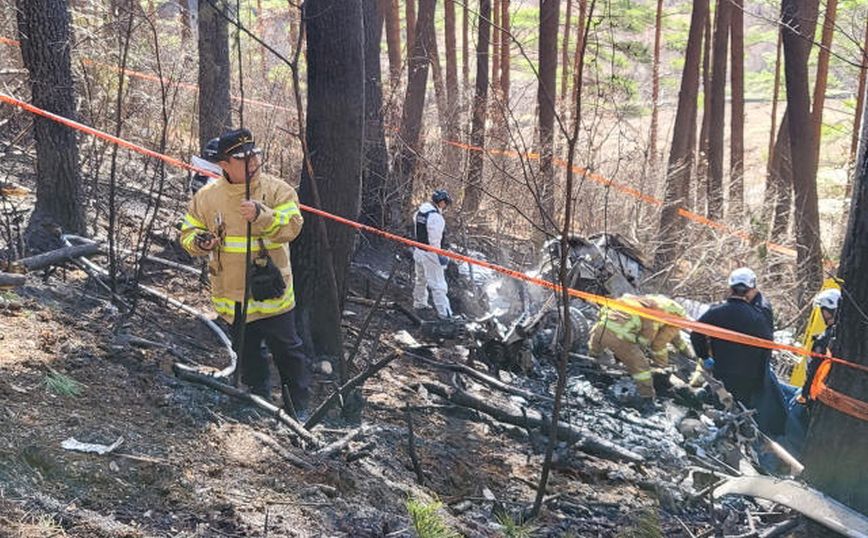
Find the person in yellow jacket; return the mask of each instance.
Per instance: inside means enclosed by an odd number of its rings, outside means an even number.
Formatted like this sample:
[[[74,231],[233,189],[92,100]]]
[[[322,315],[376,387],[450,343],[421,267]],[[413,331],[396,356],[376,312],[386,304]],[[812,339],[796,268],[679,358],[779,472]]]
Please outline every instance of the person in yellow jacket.
[[[661,368],[669,365],[669,354],[668,345],[671,344],[681,352],[693,358],[693,350],[681,336],[679,327],[664,324],[645,318],[604,307],[600,311],[597,323],[593,327],[590,334],[589,350],[592,356],[599,356],[604,349],[609,349],[618,361],[624,364],[637,384],[639,397],[650,400],[655,397],[650,364],[642,348],[648,348],[654,365]],[[628,294],[621,297],[619,301],[635,306],[658,310],[682,317],[687,317],[683,307],[670,298],[660,295],[649,295],[637,296]]]
[[[285,408],[301,413],[308,405],[310,376],[302,341],[297,334],[294,317],[295,299],[288,244],[299,235],[303,222],[295,190],[284,181],[261,173],[260,152],[249,130],[241,129],[225,133],[220,137],[215,159],[223,171],[223,178],[205,186],[193,196],[182,225],[180,242],[183,248],[193,256],[208,256],[213,307],[222,319],[232,325],[233,340],[239,337],[239,327],[235,320],[240,316],[245,288],[246,223],[251,223],[251,257],[264,265],[268,256],[272,279],[264,295],[252,293],[248,300],[244,345],[240,353],[241,379],[256,394],[270,400],[271,394],[268,365],[261,355],[260,348],[264,340],[271,352],[280,376],[284,396],[289,395],[291,401],[284,401]],[[246,179],[250,178],[250,199],[245,199]]]

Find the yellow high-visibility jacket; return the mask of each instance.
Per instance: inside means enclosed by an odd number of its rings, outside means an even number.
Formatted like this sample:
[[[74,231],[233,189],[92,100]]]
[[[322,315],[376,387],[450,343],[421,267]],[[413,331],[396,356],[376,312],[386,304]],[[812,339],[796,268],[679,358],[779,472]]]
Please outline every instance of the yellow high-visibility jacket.
[[[229,323],[233,323],[235,304],[243,302],[247,221],[240,215],[240,206],[245,197],[245,184],[232,184],[224,177],[198,191],[191,201],[182,225],[180,242],[183,248],[193,256],[210,256],[209,262],[213,306],[218,314]],[[248,302],[247,322],[279,315],[294,308],[295,300],[288,244],[297,237],[301,230],[303,222],[295,190],[282,180],[263,174],[251,183],[251,199],[260,203],[260,214],[252,224],[251,252],[254,258],[260,250],[260,237],[269,255],[284,277],[286,288],[283,297],[255,302],[251,297]],[[195,239],[197,234],[208,230],[221,240],[211,252],[200,249]]]
[[[680,329],[676,327],[659,323],[649,319],[604,307],[600,312],[598,323],[602,323],[606,328],[621,340],[649,347],[654,361],[659,367],[668,365],[669,357],[667,345],[672,344],[675,348],[689,356],[693,355],[692,350],[680,335]],[[659,295],[636,296],[627,294],[622,296],[619,300],[630,305],[665,311],[682,317],[686,317],[683,308],[670,298]]]

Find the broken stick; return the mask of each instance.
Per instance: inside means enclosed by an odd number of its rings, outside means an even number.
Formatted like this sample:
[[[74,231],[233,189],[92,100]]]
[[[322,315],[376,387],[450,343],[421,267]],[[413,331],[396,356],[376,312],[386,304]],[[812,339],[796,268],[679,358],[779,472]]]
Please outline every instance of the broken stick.
[[[176,362],[173,366],[173,371],[178,378],[207,386],[246,402],[254,404],[274,417],[287,426],[301,439],[316,448],[320,448],[323,443],[312,433],[301,424],[288,415],[284,410],[268,402],[262,398],[245,391],[223,383],[214,377],[189,370]]]

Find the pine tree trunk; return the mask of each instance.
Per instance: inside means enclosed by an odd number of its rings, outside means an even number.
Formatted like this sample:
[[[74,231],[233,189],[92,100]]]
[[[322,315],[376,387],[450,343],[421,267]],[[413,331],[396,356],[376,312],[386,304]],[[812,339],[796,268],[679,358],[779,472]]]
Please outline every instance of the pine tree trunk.
[[[485,147],[485,127],[488,91],[489,82],[488,77],[490,30],[491,0],[479,0],[478,31],[476,53],[476,68],[475,93],[472,110],[471,145],[481,147]],[[467,216],[475,214],[479,209],[481,203],[484,155],[482,151],[471,151],[468,157],[468,180],[465,188],[462,211]]]
[[[407,39],[407,51],[408,55],[414,51],[415,47],[414,41],[417,34],[416,27],[416,4],[422,0],[406,0],[405,9]],[[409,58],[408,60],[408,66],[409,64]]]
[[[381,9],[385,16],[385,26],[387,46],[389,61],[390,83],[391,88],[396,88],[399,82],[402,70],[401,38],[400,29],[399,0],[381,0]]]
[[[655,33],[652,64],[652,103],[648,161],[655,170],[658,159],[657,150],[659,99],[660,88],[659,81],[660,58],[662,23],[663,0],[657,0],[656,14],[655,19]]]
[[[463,3],[462,30],[462,83],[464,99],[466,101],[470,88],[470,81],[469,76],[470,68],[469,64],[470,58],[470,48],[469,25],[470,14],[468,4],[470,3],[466,0]]]
[[[456,45],[456,23],[455,0],[445,0],[444,6],[445,26],[446,74],[446,98],[447,102],[446,121],[446,131],[445,136],[448,141],[458,141],[459,135],[459,109],[460,98],[458,82],[458,69]],[[454,145],[448,144],[444,146],[445,168],[455,175],[461,176],[461,164],[462,150]]]
[[[431,42],[431,46],[428,51],[435,91],[435,96],[437,107],[438,120],[440,129],[441,137],[445,137],[448,130],[448,108],[446,91],[439,56],[436,34],[435,37]]]
[[[723,181],[724,169],[723,160],[724,154],[727,54],[727,48],[732,6],[729,0],[718,0],[713,41],[711,83],[710,101],[709,106],[710,111],[707,189],[706,193],[708,206],[707,217],[718,220],[723,215]]]
[[[365,94],[364,165],[362,183],[362,217],[365,222],[384,229],[390,224],[387,220],[390,191],[387,187],[388,169],[388,157],[385,137],[382,98],[381,63],[381,50],[382,32],[385,12],[379,11],[378,0],[362,0],[362,5],[364,20],[364,90]],[[389,1],[379,5],[389,9]]]
[[[773,212],[770,235],[772,241],[781,243],[786,240],[792,206],[793,180],[793,164],[791,159],[789,121],[789,106],[784,110],[773,153],[769,181],[773,186],[774,199],[772,201],[772,208]]]
[[[403,197],[400,206],[403,214],[410,214],[417,155],[421,153],[420,135],[422,124],[428,76],[430,52],[435,38],[434,29],[434,13],[436,0],[419,0],[419,18],[415,26],[416,34],[413,40],[413,48],[409,55],[407,89],[403,108],[400,135],[402,146],[398,159],[396,172]],[[401,216],[395,215],[396,221]]]
[[[851,145],[848,162],[851,166],[855,162],[859,141],[859,135],[861,128],[860,120],[861,120],[865,106],[866,80],[866,76],[868,76],[868,18],[866,18],[866,23],[865,32],[862,43],[863,53],[863,57],[862,66],[859,75],[858,89]],[[854,175],[848,174],[846,192],[846,198],[849,199],[851,194]]]
[[[744,129],[745,113],[744,90],[744,29],[742,0],[733,0],[731,22],[731,128],[730,151],[730,176],[728,213],[733,222],[739,223],[743,215],[744,205]]]
[[[509,103],[510,85],[510,78],[511,60],[510,56],[511,46],[511,28],[509,8],[510,6],[510,0],[500,0],[501,10],[501,23],[502,29],[501,34],[501,47],[500,51],[501,57],[500,61],[501,79],[500,87],[503,101],[506,107]]]
[[[492,66],[491,87],[495,91],[494,100],[498,98],[497,93],[499,93],[500,81],[500,45],[501,41],[500,36],[500,12],[501,14],[500,4],[501,0],[493,0],[492,11],[492,57],[491,62]]]
[[[776,196],[776,183],[772,180],[773,166],[773,162],[775,155],[777,120],[777,112],[779,100],[780,88],[780,73],[782,46],[781,33],[779,30],[777,41],[772,101],[771,124],[769,132],[768,157],[766,174],[766,186],[763,203],[764,209],[764,222],[768,222],[773,214],[773,206]]]
[[[834,33],[837,5],[837,0],[827,0],[820,47],[818,54],[817,67],[813,98],[812,117],[814,127],[812,131],[813,153],[813,175],[816,176],[818,170],[822,130],[822,122],[827,86],[830,55]]]
[[[573,0],[567,0],[566,5],[565,21],[563,35],[561,50],[561,80],[560,97],[561,101],[565,101],[570,70],[569,49],[571,27],[572,9]]]
[[[582,60],[581,55],[581,47],[576,46],[573,61],[573,87],[571,91],[571,103],[576,103],[578,87],[581,86],[581,81],[575,80],[580,70]],[[587,0],[579,0],[579,14],[577,28],[577,43],[581,43],[585,34],[585,30],[587,7]],[[576,119],[577,111],[571,108],[570,113],[570,118],[572,122]]]
[[[713,39],[712,18],[710,12],[706,19],[703,46],[702,84],[703,88],[703,112],[700,129],[697,151],[695,178],[696,189],[695,206],[700,211],[704,208],[707,214],[707,185],[710,121],[711,117],[710,110],[711,78],[711,62],[712,52],[711,43]]]
[[[663,208],[661,213],[658,237],[658,247],[655,258],[655,268],[662,269],[670,264],[678,254],[678,244],[679,230],[677,208],[684,204],[684,199],[688,192],[694,154],[697,114],[697,104],[703,36],[705,21],[708,16],[708,0],[693,0],[693,7],[678,102],[668,165]]]
[[[814,405],[803,458],[806,467],[805,476],[814,486],[858,511],[868,514],[868,469],[866,465],[866,440],[868,436],[868,422],[843,413],[819,402]],[[868,309],[868,280],[864,277],[868,269],[868,141],[868,113],[862,112],[862,142],[859,152],[847,231],[842,251],[839,276],[845,281],[837,327],[837,338],[832,350],[835,356],[862,365],[868,365],[868,340],[864,337],[868,329],[865,314]],[[868,401],[868,374],[836,364],[829,375],[828,384],[831,389],[841,392],[863,402]]]
[[[787,110],[789,126],[790,152],[792,162],[795,209],[794,215],[795,219],[798,274],[802,277],[804,285],[800,287],[800,302],[818,289],[822,280],[821,253],[815,160],[813,156],[814,143],[811,134],[814,127],[810,110],[811,105],[808,87],[808,57],[818,10],[818,0],[783,0],[782,7],[784,63],[788,106]]]
[[[540,0],[539,54],[539,79],[537,96],[538,114],[538,128],[540,140],[540,186],[538,194],[541,227],[548,232],[554,231],[551,224],[555,219],[555,178],[553,162],[554,156],[554,125],[557,88],[556,84],[557,62],[557,39],[559,24],[559,0]]]
[[[307,47],[307,81],[308,87],[306,137],[314,178],[310,177],[307,167],[303,167],[299,196],[301,202],[352,219],[356,219],[360,211],[365,110],[365,65],[363,16],[361,0],[307,0],[303,9]],[[296,294],[298,298],[297,321],[309,328],[313,347],[317,354],[342,357],[340,317],[343,310],[341,303],[345,295],[346,276],[357,233],[351,228],[329,221],[325,223],[328,239],[327,246],[320,238],[318,217],[305,214],[305,228],[292,247]],[[336,294],[329,279],[321,277],[328,271],[323,266],[329,261],[335,278]],[[314,200],[319,193],[319,204]]]
[[[210,2],[204,1],[200,3],[198,17],[199,69],[198,73],[199,97],[199,134],[200,150],[202,150],[210,139],[216,137],[231,128],[232,124],[230,96],[230,83],[231,79],[229,55],[228,29],[227,22],[214,8]],[[225,8],[225,4],[218,0],[215,4]]]
[[[80,234],[86,233],[76,132],[46,118],[37,117],[33,120],[37,155],[36,178],[36,204],[25,234],[30,250],[47,250],[58,246],[58,232]],[[18,35],[24,65],[28,71],[32,105],[71,119],[76,119],[74,88],[70,57],[71,41],[70,16],[66,0],[16,0]]]

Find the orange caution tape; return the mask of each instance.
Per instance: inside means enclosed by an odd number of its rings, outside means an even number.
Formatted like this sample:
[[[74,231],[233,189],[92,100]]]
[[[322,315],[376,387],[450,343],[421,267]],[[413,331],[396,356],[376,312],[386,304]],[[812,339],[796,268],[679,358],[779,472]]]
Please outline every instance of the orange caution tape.
[[[0,44],[4,44],[12,46],[20,46],[20,42],[19,41],[3,37],[0,37]]]
[[[623,312],[727,341],[773,350],[778,349],[801,355],[808,355],[825,358],[825,356],[799,347],[775,342],[687,319],[662,311],[631,304],[618,300],[575,289],[567,288],[567,292],[570,296]],[[300,208],[307,212],[362,231],[372,233],[393,241],[448,257],[452,259],[492,270],[515,279],[531,283],[560,293],[564,291],[560,285],[511,269],[495,264],[431,246],[302,204]],[[159,159],[173,166],[217,178],[221,176],[207,170],[198,168],[179,160],[143,147],[75,121],[44,110],[0,92],[0,101],[17,107],[32,113],[147,156]],[[868,373],[868,366],[853,363],[835,358],[827,358],[829,362],[839,363]]]
[[[868,421],[868,403],[864,402],[835,390],[828,387],[826,380],[834,363],[842,363],[847,366],[861,366],[834,359],[827,359],[822,362],[818,368],[815,374],[814,380],[810,388],[810,395],[812,399],[819,401],[830,407],[864,421]]]

